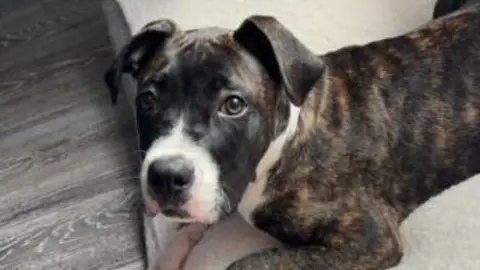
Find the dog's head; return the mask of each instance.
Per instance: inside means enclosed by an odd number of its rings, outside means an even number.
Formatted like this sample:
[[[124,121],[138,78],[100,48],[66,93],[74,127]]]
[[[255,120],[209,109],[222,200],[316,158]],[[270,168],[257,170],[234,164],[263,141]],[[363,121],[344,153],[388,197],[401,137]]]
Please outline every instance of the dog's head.
[[[115,104],[122,73],[129,73],[136,81],[138,86],[136,99],[137,121],[140,137],[140,145],[145,154],[141,170],[141,182],[143,197],[150,211],[183,221],[213,222],[237,203],[248,182],[254,180],[256,167],[273,139],[286,129],[290,107],[301,105],[307,94],[322,74],[324,64],[311,52],[288,30],[273,17],[256,15],[248,18],[235,30],[208,28],[183,31],[171,20],[159,20],[146,25],[120,52],[105,77]]]

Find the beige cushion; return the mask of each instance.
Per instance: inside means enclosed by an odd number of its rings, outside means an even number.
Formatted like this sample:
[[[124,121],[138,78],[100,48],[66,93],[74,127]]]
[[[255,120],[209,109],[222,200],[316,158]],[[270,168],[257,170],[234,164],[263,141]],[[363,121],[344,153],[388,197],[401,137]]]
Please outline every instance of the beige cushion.
[[[121,6],[130,28],[134,34],[149,21],[160,18],[169,18],[175,20],[182,28],[193,28],[213,25],[234,28],[238,26],[245,17],[254,14],[265,14],[274,15],[295,33],[308,46],[315,51],[322,52],[330,50],[353,43],[364,43],[377,39],[398,34],[419,26],[429,20],[433,12],[434,0],[338,0],[334,1],[320,0],[227,0],[117,0]]]

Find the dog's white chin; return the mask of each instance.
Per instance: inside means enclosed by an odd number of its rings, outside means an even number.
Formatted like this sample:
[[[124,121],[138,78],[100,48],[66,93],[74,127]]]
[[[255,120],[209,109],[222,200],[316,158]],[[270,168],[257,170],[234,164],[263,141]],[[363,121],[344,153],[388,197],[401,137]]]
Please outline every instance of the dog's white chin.
[[[172,221],[184,223],[192,223],[197,222],[205,224],[212,224],[218,221],[221,215],[221,212],[215,209],[221,209],[221,206],[208,209],[209,204],[204,204],[197,200],[191,199],[182,207],[187,213],[189,217],[182,218],[169,216],[162,213],[161,208],[156,202],[150,201],[147,205],[147,214],[153,217],[159,215],[159,214],[164,216],[164,218]]]
[[[220,214],[215,209],[215,207],[211,208],[208,207],[213,204],[207,203],[203,203],[194,199],[190,199],[185,205],[185,209],[189,216],[195,221],[206,224],[211,224],[216,222],[219,218]]]

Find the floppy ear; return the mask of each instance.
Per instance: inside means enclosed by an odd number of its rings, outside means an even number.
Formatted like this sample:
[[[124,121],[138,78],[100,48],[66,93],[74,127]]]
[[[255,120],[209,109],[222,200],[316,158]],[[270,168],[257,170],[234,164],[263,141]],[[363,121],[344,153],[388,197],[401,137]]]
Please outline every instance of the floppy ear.
[[[253,15],[245,20],[234,32],[233,38],[250,53],[259,60],[271,77],[285,89],[288,96],[292,103],[298,106],[302,104],[308,93],[322,74],[324,69],[323,61],[312,52],[303,44],[283,25],[273,17],[261,15]]]
[[[104,76],[104,79],[110,92],[112,104],[116,104],[117,100],[119,86],[121,81],[121,77],[123,73],[128,73],[135,77],[157,50],[160,47],[164,44],[166,40],[174,34],[178,29],[177,25],[172,21],[167,19],[162,19],[146,24],[139,33],[132,37],[129,43],[125,45],[117,56],[113,63],[106,72]]]

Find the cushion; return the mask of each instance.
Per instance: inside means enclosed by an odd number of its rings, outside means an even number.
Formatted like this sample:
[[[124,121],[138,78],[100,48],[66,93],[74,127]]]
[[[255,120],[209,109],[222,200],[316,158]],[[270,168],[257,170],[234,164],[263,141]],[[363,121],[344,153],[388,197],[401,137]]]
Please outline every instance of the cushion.
[[[452,187],[428,201],[412,213],[401,225],[401,234],[404,244],[404,256],[398,266],[391,268],[391,270],[422,270],[426,269],[445,270],[480,270],[480,209],[479,205],[480,197],[480,173],[464,182]]]

